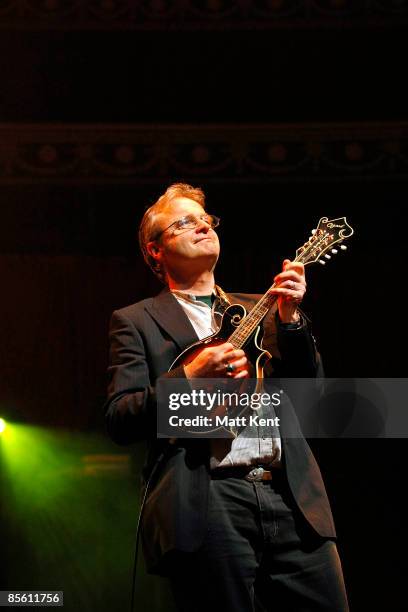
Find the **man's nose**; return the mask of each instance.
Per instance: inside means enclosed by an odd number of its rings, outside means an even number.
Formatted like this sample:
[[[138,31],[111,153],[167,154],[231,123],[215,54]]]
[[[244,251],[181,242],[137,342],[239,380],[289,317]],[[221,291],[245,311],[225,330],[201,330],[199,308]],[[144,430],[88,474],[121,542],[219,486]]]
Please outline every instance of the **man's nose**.
[[[196,232],[199,233],[203,231],[206,233],[211,229],[211,224],[206,221],[203,219],[199,219],[198,222],[196,229]]]

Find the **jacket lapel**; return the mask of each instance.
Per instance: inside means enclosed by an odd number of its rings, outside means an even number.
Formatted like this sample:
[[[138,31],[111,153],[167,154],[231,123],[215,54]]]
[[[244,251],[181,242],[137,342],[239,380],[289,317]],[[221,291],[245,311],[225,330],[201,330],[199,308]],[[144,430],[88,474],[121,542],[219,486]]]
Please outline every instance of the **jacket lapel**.
[[[161,328],[169,334],[181,350],[198,340],[198,336],[183,309],[167,287],[159,294],[153,298],[152,302],[145,307],[150,314]]]

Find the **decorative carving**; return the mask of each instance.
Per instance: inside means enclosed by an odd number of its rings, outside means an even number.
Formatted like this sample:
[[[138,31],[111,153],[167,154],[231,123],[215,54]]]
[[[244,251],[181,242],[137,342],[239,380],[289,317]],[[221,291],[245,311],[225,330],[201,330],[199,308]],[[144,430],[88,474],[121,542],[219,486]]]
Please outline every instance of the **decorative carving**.
[[[395,27],[407,22],[408,14],[408,2],[404,0],[393,1],[385,0],[167,0],[4,0],[0,7],[0,27],[19,29],[97,29],[112,30],[215,29],[266,29],[302,27],[354,27],[358,25],[378,25]]]
[[[333,180],[363,178],[378,179],[389,177],[408,179],[408,123],[374,123],[368,124],[212,125],[92,125],[5,125],[0,125],[0,183],[47,182],[70,183],[101,182],[141,183],[180,178],[203,178],[207,181],[255,181],[260,182],[302,180]]]

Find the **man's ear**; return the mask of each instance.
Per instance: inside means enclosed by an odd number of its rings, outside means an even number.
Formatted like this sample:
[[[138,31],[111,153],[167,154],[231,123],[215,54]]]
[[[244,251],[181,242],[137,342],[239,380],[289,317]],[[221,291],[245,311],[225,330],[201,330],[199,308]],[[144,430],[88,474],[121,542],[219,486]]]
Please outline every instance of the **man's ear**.
[[[156,241],[151,241],[146,244],[146,249],[149,255],[157,261],[160,259],[160,248]]]

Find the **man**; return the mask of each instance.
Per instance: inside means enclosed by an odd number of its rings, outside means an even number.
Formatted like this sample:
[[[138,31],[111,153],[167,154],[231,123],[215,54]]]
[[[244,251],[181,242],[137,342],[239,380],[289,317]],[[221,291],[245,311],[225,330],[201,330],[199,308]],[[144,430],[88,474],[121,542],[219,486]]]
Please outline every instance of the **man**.
[[[219,219],[205,213],[204,192],[184,184],[174,184],[146,212],[140,226],[140,245],[146,261],[167,287],[158,295],[113,313],[110,333],[111,355],[107,423],[111,437],[121,445],[148,438],[149,448],[144,471],[145,483],[150,478],[142,523],[142,536],[147,567],[151,572],[169,575],[178,608],[187,612],[214,610],[249,612],[254,610],[309,611],[348,610],[340,563],[334,541],[335,533],[332,516],[319,469],[305,440],[301,436],[285,438],[284,433],[295,414],[286,410],[279,414],[282,435],[262,436],[234,446],[231,440],[177,439],[171,443],[156,436],[156,383],[159,378],[181,379],[192,384],[196,378],[248,378],[249,366],[245,352],[226,342],[214,347],[205,348],[187,365],[167,371],[180,352],[194,342],[213,333],[217,328],[220,313],[231,303],[240,303],[250,309],[260,297],[241,294],[227,295],[215,284],[214,271],[220,248],[215,230]],[[285,260],[282,272],[275,277],[276,312],[270,311],[264,320],[264,346],[272,355],[269,376],[316,377],[320,371],[320,360],[305,320],[298,308],[306,289],[303,264]]]

